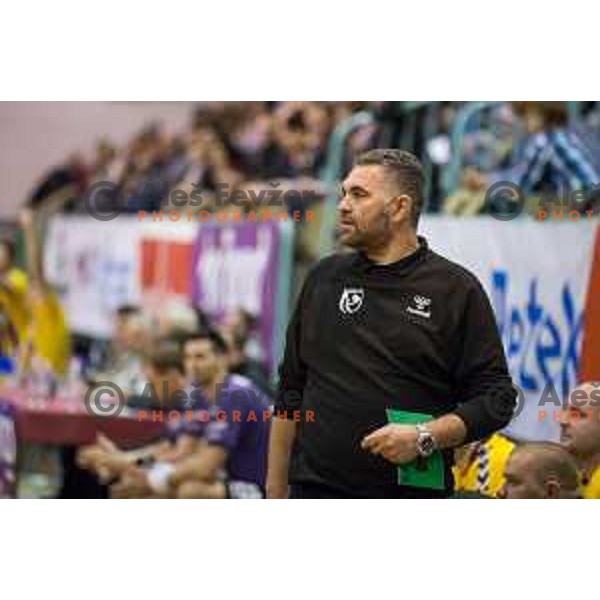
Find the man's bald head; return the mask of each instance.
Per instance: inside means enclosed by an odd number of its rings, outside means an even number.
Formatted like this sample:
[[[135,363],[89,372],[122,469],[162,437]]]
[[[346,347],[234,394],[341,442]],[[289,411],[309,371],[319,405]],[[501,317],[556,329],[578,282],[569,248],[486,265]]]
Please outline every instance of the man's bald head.
[[[573,457],[560,445],[547,442],[525,443],[516,447],[506,464],[504,473],[505,481],[501,496],[510,499],[540,499],[573,498],[579,497],[579,491],[580,479],[577,465]]]
[[[600,382],[586,382],[577,387],[569,394],[561,422],[561,444],[580,460],[587,460],[600,454]]]

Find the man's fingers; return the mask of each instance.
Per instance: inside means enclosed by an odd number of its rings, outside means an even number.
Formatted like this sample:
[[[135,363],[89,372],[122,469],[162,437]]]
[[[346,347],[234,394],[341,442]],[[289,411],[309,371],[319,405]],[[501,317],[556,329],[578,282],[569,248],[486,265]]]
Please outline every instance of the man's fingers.
[[[116,446],[108,437],[101,433],[97,433],[97,442],[98,446],[107,451],[111,452],[116,450]]]
[[[110,470],[106,467],[107,466],[99,465],[97,469],[97,473],[98,477],[101,483],[108,483],[112,478],[112,474]]]
[[[385,427],[380,428],[368,435],[364,437],[361,443],[361,447],[366,450],[370,450],[377,444],[382,440],[386,438],[389,430],[386,425]]]
[[[376,454],[382,453],[388,446],[388,441],[384,438],[379,438],[372,441],[365,449],[370,452]]]

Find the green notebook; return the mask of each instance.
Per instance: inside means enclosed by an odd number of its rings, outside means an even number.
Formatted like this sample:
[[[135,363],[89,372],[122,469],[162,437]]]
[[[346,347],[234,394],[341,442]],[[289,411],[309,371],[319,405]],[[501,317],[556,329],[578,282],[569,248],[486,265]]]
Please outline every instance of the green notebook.
[[[436,451],[431,456],[426,459],[422,467],[415,462],[399,466],[397,470],[397,483],[400,485],[441,490],[445,490],[445,469],[443,457],[441,451]],[[386,410],[389,423],[398,423],[412,425],[429,421],[434,418],[430,415],[422,414],[390,409]]]

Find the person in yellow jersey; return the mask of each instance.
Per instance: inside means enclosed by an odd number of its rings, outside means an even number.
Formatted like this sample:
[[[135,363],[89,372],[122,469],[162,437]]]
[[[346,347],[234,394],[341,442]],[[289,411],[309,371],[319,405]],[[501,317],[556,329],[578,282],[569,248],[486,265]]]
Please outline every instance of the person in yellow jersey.
[[[577,460],[582,473],[583,483],[583,497],[587,499],[600,499],[600,382],[588,382],[577,387],[570,394],[565,408],[562,412],[561,427],[561,443]]]
[[[513,442],[503,435],[496,433],[484,440],[455,449],[455,463],[453,469],[455,484],[455,493],[459,496],[475,494],[488,497],[496,497],[502,488],[504,482],[503,475],[505,465],[515,446]]]
[[[17,349],[20,334],[26,328],[27,318],[25,295],[27,288],[27,276],[25,272],[14,265],[14,246],[10,240],[0,240],[0,356],[12,357]]]
[[[25,294],[25,302],[20,304],[19,311],[24,313],[18,319],[24,318],[16,328],[18,337],[21,368],[27,369],[34,359],[40,360],[59,377],[65,376],[70,355],[70,339],[64,315],[58,298],[44,278],[40,250],[34,224],[34,213],[27,208],[19,215],[25,238],[28,278],[27,288]]]
[[[19,293],[25,293],[27,285],[27,274],[22,270],[15,266],[14,261],[15,256],[14,244],[10,241],[6,239],[0,241],[0,284],[9,288],[13,291]]]

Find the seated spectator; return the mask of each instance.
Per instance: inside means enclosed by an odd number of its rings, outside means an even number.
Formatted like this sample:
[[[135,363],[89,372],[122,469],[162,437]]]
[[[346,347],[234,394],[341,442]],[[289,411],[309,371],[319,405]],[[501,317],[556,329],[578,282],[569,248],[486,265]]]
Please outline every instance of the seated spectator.
[[[456,216],[473,216],[481,213],[485,206],[485,190],[482,186],[482,180],[480,174],[474,169],[468,168],[463,171],[459,188],[452,193],[444,202],[442,209],[445,214]]]
[[[227,372],[225,343],[218,333],[208,330],[187,336],[184,343],[184,358],[186,378],[195,387],[200,387],[200,393],[190,394],[194,413],[204,410],[210,415],[210,421],[181,419],[169,424],[162,443],[135,451],[123,452],[102,440],[94,447],[82,450],[79,461],[107,479],[117,476],[120,480],[111,488],[115,497],[194,497],[213,498],[261,496],[264,485],[268,424],[264,417],[268,406],[262,393],[247,379]]]
[[[547,442],[525,443],[516,447],[507,462],[504,472],[505,482],[499,496],[505,499],[573,499],[580,498],[580,479],[576,463],[571,455],[559,445]]]
[[[81,448],[78,453],[77,460],[79,465],[94,472],[104,484],[118,479],[128,468],[151,457],[159,457],[165,460],[178,457],[190,451],[196,440],[184,433],[180,436],[167,435],[162,439],[139,449],[129,450],[121,450],[105,436],[99,435],[95,444]],[[181,409],[182,405],[175,401],[176,396],[174,392],[185,389],[186,384],[180,348],[170,343],[161,343],[154,351],[146,355],[144,369],[147,384],[143,393],[147,403],[157,409]]]
[[[455,450],[455,464],[453,468],[453,473],[455,481],[455,490],[458,496],[476,494],[487,497],[496,497],[504,484],[503,474],[506,463],[515,446],[513,442],[501,434],[497,433],[487,439],[464,446]]]
[[[600,390],[597,384],[586,383],[574,389],[569,398],[561,423],[561,443],[576,459],[582,472],[583,484],[583,497],[587,499],[600,499]]]
[[[103,379],[108,379],[119,385],[124,392],[129,393],[141,391],[140,385],[144,382],[143,367],[143,355],[148,349],[153,338],[151,330],[151,322],[139,307],[127,305],[119,308],[115,313],[114,322],[113,338],[105,356],[93,365],[93,371],[88,371],[87,375],[88,379],[97,381]]]

